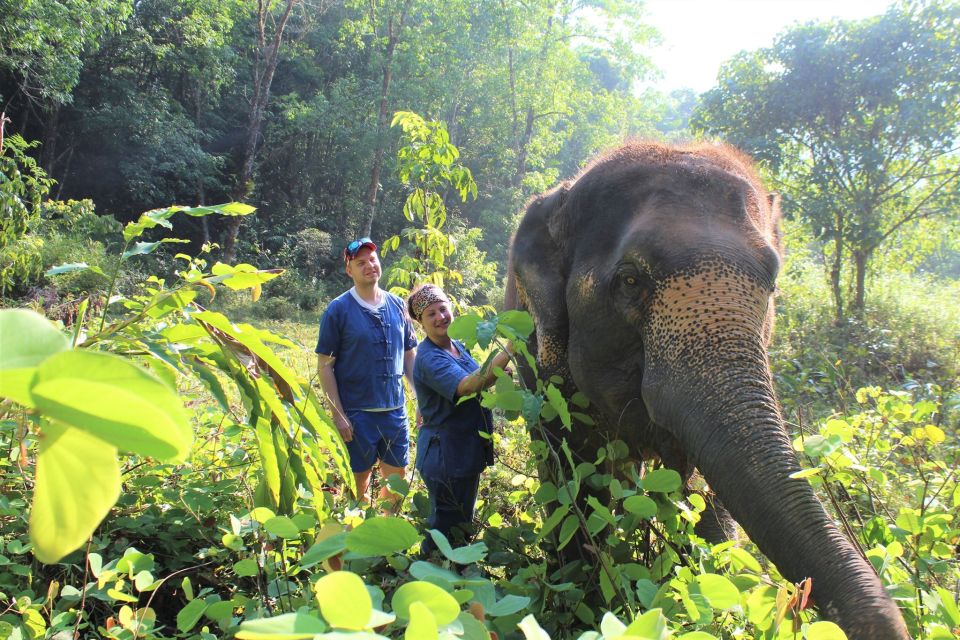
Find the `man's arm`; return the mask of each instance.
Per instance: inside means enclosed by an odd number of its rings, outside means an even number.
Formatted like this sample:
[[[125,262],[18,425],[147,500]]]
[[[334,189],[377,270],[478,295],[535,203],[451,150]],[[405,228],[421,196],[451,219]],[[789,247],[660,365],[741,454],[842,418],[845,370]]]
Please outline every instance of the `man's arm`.
[[[335,358],[322,354],[318,354],[318,376],[322,390],[330,402],[333,420],[341,436],[345,442],[350,442],[353,437],[353,427],[344,410],[342,405],[334,372],[334,366]]]

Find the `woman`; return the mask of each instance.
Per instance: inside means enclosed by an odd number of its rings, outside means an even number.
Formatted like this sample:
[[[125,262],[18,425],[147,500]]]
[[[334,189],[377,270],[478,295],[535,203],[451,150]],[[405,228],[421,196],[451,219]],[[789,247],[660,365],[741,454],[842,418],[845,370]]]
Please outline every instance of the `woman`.
[[[412,318],[420,323],[426,337],[418,349],[413,375],[419,409],[423,422],[418,435],[415,466],[426,484],[432,510],[427,526],[441,532],[448,538],[459,537],[466,543],[472,536],[471,528],[480,475],[486,466],[493,464],[492,417],[490,410],[482,408],[478,396],[459,403],[460,398],[477,393],[495,382],[494,367],[505,368],[511,355],[503,350],[493,358],[492,364],[484,373],[462,343],[449,337],[448,328],[453,320],[452,304],[442,290],[435,285],[426,284],[415,287],[408,300],[408,310]],[[428,535],[422,546],[422,553],[428,553],[436,547]]]

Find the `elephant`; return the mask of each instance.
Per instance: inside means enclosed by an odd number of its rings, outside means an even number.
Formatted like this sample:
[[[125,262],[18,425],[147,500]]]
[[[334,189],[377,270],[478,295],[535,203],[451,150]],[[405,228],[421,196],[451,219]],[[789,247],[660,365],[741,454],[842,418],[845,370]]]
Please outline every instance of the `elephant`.
[[[822,616],[837,623],[852,640],[907,640],[905,621],[870,565],[828,515],[806,478],[793,476],[800,471],[774,391],[767,350],[773,329],[775,284],[782,260],[779,197],[765,190],[749,157],[729,145],[706,143],[676,145],[635,140],[600,156],[576,177],[529,201],[511,245],[506,306],[529,311],[536,327],[530,341],[542,380],[560,376],[567,394],[580,391],[588,398],[596,426],[575,426],[563,436],[581,453],[591,453],[610,436],[626,441],[635,458],[654,456],[687,477],[695,467],[742,529],[788,580],[796,582],[812,577],[812,596]],[[714,529],[724,530],[725,509],[719,507]]]

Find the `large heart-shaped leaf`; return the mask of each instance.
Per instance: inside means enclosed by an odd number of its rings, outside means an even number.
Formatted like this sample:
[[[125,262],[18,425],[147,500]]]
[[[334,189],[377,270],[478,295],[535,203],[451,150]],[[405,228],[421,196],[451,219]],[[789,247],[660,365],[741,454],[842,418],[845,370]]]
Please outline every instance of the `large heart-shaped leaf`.
[[[438,626],[442,626],[450,623],[455,620],[460,612],[460,605],[452,595],[440,587],[431,583],[422,581],[415,581],[403,584],[395,592],[391,601],[394,611],[399,618],[409,620],[412,614],[411,607],[414,603],[422,603],[432,614]]]
[[[347,571],[336,571],[320,578],[314,586],[315,594],[323,617],[332,627],[353,630],[365,629],[371,617],[372,607],[372,600],[362,579],[355,574]]]
[[[414,526],[404,519],[395,517],[375,517],[366,520],[357,527],[349,532],[346,539],[346,546],[348,550],[366,556],[384,556],[408,549],[421,539]]]
[[[48,358],[38,367],[30,390],[35,406],[47,417],[80,429],[122,450],[162,459],[183,460],[189,453],[193,435],[189,419],[175,391],[147,372],[126,359],[106,353],[85,351],[65,351]]]
[[[66,337],[42,316],[32,311],[21,309],[0,310],[0,343],[3,347],[0,351],[0,397],[9,398],[27,407],[33,407],[33,402],[28,390],[30,382],[35,372],[35,367],[51,356],[69,348],[69,343]]]
[[[240,640],[308,640],[327,630],[327,626],[322,620],[305,613],[290,613],[270,618],[266,618],[246,621],[241,623],[240,629],[234,636]]]
[[[42,431],[37,459],[34,498],[30,519],[30,534],[36,556],[41,562],[53,563],[81,546],[93,532],[119,497],[121,485],[121,478],[116,448],[80,430],[45,421]]]

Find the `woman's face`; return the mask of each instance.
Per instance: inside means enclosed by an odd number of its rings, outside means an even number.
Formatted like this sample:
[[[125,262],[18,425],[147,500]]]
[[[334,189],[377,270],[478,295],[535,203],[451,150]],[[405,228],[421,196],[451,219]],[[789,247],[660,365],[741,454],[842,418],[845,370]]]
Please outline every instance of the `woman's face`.
[[[447,330],[453,319],[453,312],[448,302],[440,301],[429,305],[422,313],[420,320],[425,333],[434,343],[447,340]]]

